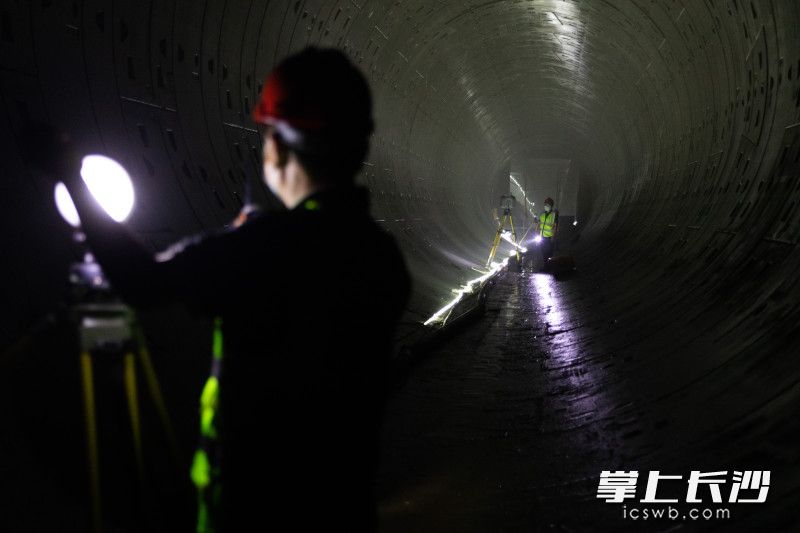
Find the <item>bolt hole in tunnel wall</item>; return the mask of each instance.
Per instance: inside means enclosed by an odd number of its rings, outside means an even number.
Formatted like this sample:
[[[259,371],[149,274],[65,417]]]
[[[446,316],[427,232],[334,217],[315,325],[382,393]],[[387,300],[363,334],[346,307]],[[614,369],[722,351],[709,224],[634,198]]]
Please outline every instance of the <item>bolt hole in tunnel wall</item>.
[[[4,273],[2,343],[8,346],[57,303],[70,257],[69,228],[58,220],[48,183],[24,165],[16,138],[25,121],[42,120],[69,126],[78,146],[108,154],[123,162],[136,180],[137,206],[127,223],[156,250],[188,233],[216,228],[230,221],[242,204],[249,181],[256,201],[275,206],[260,179],[260,140],[248,116],[266,73],[284,56],[311,44],[341,47],[367,75],[374,93],[376,133],[358,181],[371,189],[373,216],[400,242],[416,284],[408,320],[424,320],[483,265],[495,228],[491,214],[502,194],[522,190],[538,211],[546,195],[555,198],[562,215],[578,218],[579,265],[616,265],[612,283],[634,284],[621,273],[637,268],[679,276],[684,288],[696,283],[742,297],[731,301],[731,314],[766,305],[785,333],[796,331],[800,226],[800,4],[792,0],[428,1],[112,1],[4,1],[0,10],[1,124]],[[658,294],[652,287],[637,286],[642,298]]]

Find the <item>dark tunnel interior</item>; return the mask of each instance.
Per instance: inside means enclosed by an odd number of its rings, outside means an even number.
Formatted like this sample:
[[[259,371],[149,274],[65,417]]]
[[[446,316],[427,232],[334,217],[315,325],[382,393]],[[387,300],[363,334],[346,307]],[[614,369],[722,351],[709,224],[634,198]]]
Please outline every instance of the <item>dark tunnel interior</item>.
[[[79,420],[80,398],[76,359],[58,339],[65,329],[54,317],[63,296],[67,268],[76,258],[70,229],[55,210],[50,182],[24,163],[18,135],[32,119],[66,126],[83,151],[107,153],[124,164],[134,179],[137,200],[128,225],[156,251],[186,235],[223,226],[234,218],[250,189],[257,203],[276,205],[261,179],[261,139],[249,115],[267,72],[284,57],[309,45],[340,47],[367,76],[373,92],[376,129],[358,181],[370,189],[372,216],[400,243],[415,287],[399,333],[413,329],[453,298],[453,290],[481,274],[497,226],[491,214],[503,193],[513,192],[523,228],[546,196],[554,196],[565,230],[559,246],[576,258],[576,276],[563,281],[544,281],[539,273],[506,271],[488,296],[486,316],[434,349],[414,371],[389,408],[380,494],[383,531],[751,530],[757,523],[773,531],[799,531],[800,469],[798,408],[800,404],[800,4],[792,0],[340,0],[254,1],[4,0],[0,9],[0,69],[4,275],[0,370],[5,421],[0,481],[11,495],[13,530],[81,530],[86,519],[86,476]],[[690,470],[772,470],[769,499],[762,505],[731,504],[732,520],[676,523],[622,520],[620,507],[596,498],[600,470],[639,470],[641,491],[648,469],[688,476]],[[169,406],[177,417],[182,445],[193,446],[197,397],[208,366],[208,344],[190,319],[165,309],[143,318],[154,352],[174,354],[156,361]],[[185,487],[164,474],[166,495],[182,494]],[[509,474],[505,492],[493,484],[498,471]],[[506,456],[503,442],[522,451]]]

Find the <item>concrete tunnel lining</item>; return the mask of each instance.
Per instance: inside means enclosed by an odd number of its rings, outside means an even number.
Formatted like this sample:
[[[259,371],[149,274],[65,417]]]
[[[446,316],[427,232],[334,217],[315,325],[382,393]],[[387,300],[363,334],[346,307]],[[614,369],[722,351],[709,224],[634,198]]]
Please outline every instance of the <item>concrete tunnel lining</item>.
[[[2,232],[8,254],[6,300],[14,305],[3,313],[2,342],[7,346],[56,305],[70,253],[68,228],[58,220],[46,182],[23,164],[15,138],[25,120],[38,119],[71,126],[78,145],[114,155],[135,175],[138,199],[129,225],[156,250],[189,233],[221,226],[234,216],[250,182],[257,202],[275,205],[260,183],[260,140],[248,116],[264,76],[279,59],[310,44],[338,46],[367,74],[374,93],[376,132],[359,181],[371,188],[373,216],[399,241],[414,277],[415,291],[406,322],[423,321],[484,263],[495,228],[491,215],[515,161],[526,159],[569,159],[580,171],[574,250],[582,270],[598,269],[618,311],[639,300],[664,301],[664,308],[698,317],[715,316],[714,327],[741,344],[725,341],[710,349],[721,360],[748,352],[761,358],[769,349],[779,362],[796,350],[800,218],[798,173],[800,157],[800,6],[788,0],[612,1],[583,2],[554,0],[441,2],[406,1],[174,2],[8,2],[3,5],[0,45],[4,192],[6,217],[15,223]],[[767,383],[780,387],[785,401],[797,400],[797,369],[784,361],[786,372]]]
[[[374,84],[377,130],[362,180],[374,190],[375,215],[404,243],[419,286],[413,309],[424,316],[465,273],[442,258],[452,254],[480,264],[491,225],[486,223],[512,157],[568,155],[585,169],[586,190],[601,190],[583,227],[585,235],[605,230],[624,199],[651,211],[654,191],[675,186],[676,179],[695,190],[721,176],[740,150],[767,147],[758,141],[774,90],[780,51],[792,41],[774,21],[793,19],[792,7],[778,3],[774,8],[700,3],[646,6],[635,2],[589,4],[555,2],[487,2],[473,5],[289,4],[265,6],[200,4],[155,5],[144,17],[137,5],[116,4],[113,11],[99,7],[37,6],[7,10],[6,68],[42,95],[37,100],[11,89],[8,120],[14,125],[24,113],[65,123],[92,124],[81,134],[86,145],[102,147],[128,160],[135,175],[149,176],[150,185],[139,184],[142,206],[132,224],[157,247],[186,232],[222,223],[242,200],[244,179],[257,181],[259,144],[253,126],[244,119],[266,72],[280,57],[309,43],[340,45],[355,58]],[[713,197],[690,209],[702,212],[731,210],[733,200]],[[734,124],[756,114],[742,132],[757,147],[735,146]],[[182,109],[200,109],[203,113],[181,113]],[[764,157],[775,158],[777,146]]]

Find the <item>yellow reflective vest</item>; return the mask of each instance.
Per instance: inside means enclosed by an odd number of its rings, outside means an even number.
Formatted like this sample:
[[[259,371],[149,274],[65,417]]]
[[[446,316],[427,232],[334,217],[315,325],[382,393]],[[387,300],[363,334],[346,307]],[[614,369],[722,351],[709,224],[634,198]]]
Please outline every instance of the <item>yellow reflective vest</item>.
[[[555,211],[551,211],[550,213],[543,212],[539,216],[540,229],[542,237],[552,237],[554,234],[554,230],[557,220],[557,216]]]

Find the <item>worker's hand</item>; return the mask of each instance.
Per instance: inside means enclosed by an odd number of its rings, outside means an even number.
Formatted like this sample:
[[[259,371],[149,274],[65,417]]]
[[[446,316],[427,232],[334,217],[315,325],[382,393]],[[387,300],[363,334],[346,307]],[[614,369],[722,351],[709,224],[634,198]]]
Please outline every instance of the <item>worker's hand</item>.
[[[260,214],[261,210],[257,205],[248,203],[244,205],[237,216],[234,220],[231,225],[234,229],[240,227],[252,219],[256,217]]]

